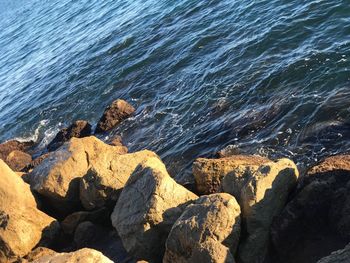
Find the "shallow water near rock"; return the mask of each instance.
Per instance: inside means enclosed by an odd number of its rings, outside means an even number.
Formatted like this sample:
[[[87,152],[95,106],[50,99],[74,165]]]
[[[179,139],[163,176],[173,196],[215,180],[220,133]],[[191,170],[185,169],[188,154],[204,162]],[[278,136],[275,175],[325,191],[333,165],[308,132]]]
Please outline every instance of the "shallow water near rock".
[[[116,98],[122,98],[133,104],[137,110],[136,115],[112,131],[111,135],[120,134],[131,151],[147,148],[156,151],[165,162],[171,174],[179,181],[188,181],[192,161],[198,156],[210,156],[230,144],[239,152],[259,154],[273,158],[283,156],[289,157],[303,167],[325,156],[348,151],[350,144],[350,9],[348,1],[335,0],[289,1],[232,1],[226,0],[132,1],[122,0],[112,1],[62,0],[44,1],[34,0],[13,2],[7,0],[0,2],[0,141],[14,138],[34,138],[44,147],[60,128],[78,119],[84,119],[96,124],[105,107]]]

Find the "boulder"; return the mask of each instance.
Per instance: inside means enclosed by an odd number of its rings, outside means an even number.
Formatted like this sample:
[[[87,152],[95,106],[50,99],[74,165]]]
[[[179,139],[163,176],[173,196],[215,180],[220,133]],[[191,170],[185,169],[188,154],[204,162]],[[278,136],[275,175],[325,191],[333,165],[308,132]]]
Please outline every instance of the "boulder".
[[[232,194],[237,200],[240,205],[242,212],[242,218],[244,227],[237,256],[241,262],[262,262],[266,256],[269,242],[269,231],[273,218],[281,212],[285,205],[289,194],[296,184],[297,179],[299,175],[298,170],[294,163],[288,159],[281,159],[275,162],[259,156],[244,156],[238,155],[220,159],[200,159],[195,162],[193,169],[198,188],[201,192],[220,191]]]
[[[348,244],[345,248],[331,253],[332,254],[328,256],[323,258],[316,263],[346,263],[350,261],[350,244]]]
[[[130,117],[135,111],[134,107],[125,101],[120,99],[113,101],[111,105],[106,108],[101,118],[98,123],[96,128],[95,133],[100,133],[105,132],[113,128],[124,120]]]
[[[61,222],[61,226],[64,233],[69,235],[73,235],[77,226],[81,223],[85,221],[90,221],[94,223],[99,223],[105,225],[111,224],[110,223],[110,213],[107,208],[102,208],[95,211],[81,211],[73,213],[68,216]]]
[[[277,261],[282,260],[287,263],[297,263],[315,262],[328,255],[333,251],[344,248],[350,241],[350,155],[340,155],[327,158],[309,169],[304,177],[300,181],[296,190],[291,200],[280,214],[274,220],[271,228],[272,250],[271,248],[272,259]]]
[[[135,172],[131,175],[124,188],[118,200],[114,210],[111,216],[112,223],[120,236],[126,250],[138,259],[148,260],[152,262],[161,262],[164,252],[166,239],[173,225],[183,212],[186,206],[195,200],[197,196],[175,182],[169,175],[164,165],[159,158],[154,157],[139,165]]]
[[[111,160],[110,165],[106,167],[102,166],[95,167],[91,167],[85,176],[82,178],[80,186],[80,199],[84,208],[88,210],[91,210],[110,205],[114,206],[121,191],[128,179],[138,166],[140,164],[154,157],[159,158],[155,153],[147,150],[137,152],[128,154],[117,155]]]
[[[5,161],[12,170],[18,172],[22,171],[32,160],[32,156],[24,152],[18,150],[14,150],[7,156]]]
[[[89,168],[94,167],[97,169],[103,169],[100,167],[109,167],[112,159],[117,155],[124,153],[124,149],[121,147],[107,145],[95,137],[91,136],[83,138],[73,138],[56,151],[51,153],[49,157],[45,159],[36,167],[32,171],[29,176],[31,188],[42,196],[49,205],[58,213],[64,216],[80,208],[79,191],[80,180],[87,172]]]
[[[49,151],[54,151],[72,138],[74,137],[79,138],[88,137],[91,133],[91,125],[86,121],[82,120],[78,120],[68,127],[60,130],[53,140],[49,143],[47,147]]]
[[[180,217],[173,226],[166,242],[166,250],[163,263],[210,262],[234,262],[234,257],[238,244],[240,233],[240,216],[241,210],[235,198],[229,194],[221,193],[201,197],[192,204],[188,206]]]
[[[77,227],[74,234],[74,241],[77,247],[81,248],[89,246],[89,242],[90,243],[94,242],[98,235],[100,231],[98,226],[89,221],[85,221],[85,222],[80,223]]]
[[[195,178],[197,189],[198,192],[202,194],[208,194],[220,192],[222,191],[222,179],[231,172],[238,167],[247,165],[256,167],[270,161],[266,158],[254,155],[250,156],[237,155],[230,157],[215,159],[210,159],[200,158],[196,159],[193,165],[193,174]]]
[[[18,262],[23,263],[32,262],[42,257],[47,256],[52,256],[56,254],[56,252],[48,248],[44,247],[37,247],[27,255]]]
[[[48,263],[46,262],[55,263],[113,263],[113,261],[112,261],[106,257],[100,252],[93,249],[88,248],[84,248],[77,251],[69,253],[57,253],[53,252],[49,253],[46,249],[46,254],[39,256],[32,261],[30,262],[37,263]]]
[[[34,146],[34,142],[33,141],[27,142],[20,142],[16,140],[11,140],[0,144],[0,159],[4,160],[5,161],[7,157],[11,152],[16,150],[25,152],[29,149]]]
[[[17,257],[21,257],[27,254],[36,246],[40,243],[47,244],[54,238],[59,229],[59,225],[55,219],[48,216],[37,209],[37,205],[28,185],[17,175],[0,159],[0,262],[5,262],[13,260]]]

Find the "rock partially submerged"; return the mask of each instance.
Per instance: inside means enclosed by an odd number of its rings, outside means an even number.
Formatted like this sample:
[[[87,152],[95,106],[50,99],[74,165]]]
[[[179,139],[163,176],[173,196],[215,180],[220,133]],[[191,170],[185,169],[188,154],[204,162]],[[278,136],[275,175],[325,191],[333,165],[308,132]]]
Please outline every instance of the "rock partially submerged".
[[[230,262],[234,262],[234,257],[238,244],[240,233],[240,216],[241,210],[235,198],[229,194],[221,193],[201,197],[192,204],[188,206],[180,217],[173,226],[166,242],[166,250],[163,263],[209,262],[215,262],[219,263]]]
[[[244,224],[243,234],[241,239],[238,254],[239,262],[261,262],[265,259],[269,242],[269,231],[274,217],[280,213],[286,204],[288,195],[296,184],[299,173],[297,168],[293,162],[287,159],[281,159],[275,162],[259,156],[244,156],[239,155],[220,159],[198,159],[194,164],[193,170],[199,191],[204,192],[221,191],[232,194],[236,198],[242,209],[242,217]]]
[[[37,209],[37,205],[28,185],[17,175],[0,159],[0,262],[7,262],[27,254],[40,242],[46,244],[53,239],[57,232],[59,227],[57,221]]]
[[[124,100],[119,99],[114,101],[113,101],[111,105],[106,108],[101,118],[98,123],[96,128],[95,133],[100,133],[105,132],[113,128],[124,120],[130,117],[135,112],[135,108]]]
[[[343,248],[350,240],[350,155],[337,155],[339,156],[330,157],[311,168],[299,183],[297,190],[292,199],[283,210],[281,214],[276,217],[271,228],[271,233],[273,248],[273,260],[282,260],[287,263],[300,263],[315,262],[325,256],[329,255],[332,251]]]
[[[175,182],[169,175],[164,165],[159,159],[154,157],[141,164],[128,180],[118,200],[111,217],[112,223],[118,232],[127,251],[133,255],[138,259],[150,260],[152,262],[160,262],[164,252],[164,244],[172,226],[182,213],[187,205],[197,198],[197,196]]]
[[[80,206],[79,192],[80,178],[87,174],[88,169],[91,167],[98,169],[109,166],[112,159],[117,155],[125,153],[123,147],[111,146],[104,143],[95,137],[91,136],[83,138],[73,138],[68,142],[56,151],[51,153],[49,157],[43,160],[38,166],[34,168],[29,177],[31,188],[45,198],[45,199],[55,210],[63,215],[67,215],[71,212],[76,211]]]
[[[79,138],[88,137],[91,133],[91,125],[86,121],[82,120],[78,120],[68,127],[61,130],[58,133],[53,140],[49,143],[47,147],[49,151],[53,151],[57,149],[72,138],[74,137]]]

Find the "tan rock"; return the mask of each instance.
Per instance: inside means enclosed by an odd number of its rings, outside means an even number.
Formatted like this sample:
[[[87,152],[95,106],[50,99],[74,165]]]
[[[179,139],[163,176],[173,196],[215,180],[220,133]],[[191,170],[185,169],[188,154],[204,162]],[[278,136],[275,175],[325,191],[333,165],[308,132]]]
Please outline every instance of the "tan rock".
[[[11,152],[16,150],[20,151],[25,152],[31,147],[34,145],[34,142],[30,141],[31,142],[20,142],[16,140],[11,140],[0,144],[0,159],[4,160],[5,161],[7,157]]]
[[[100,252],[93,249],[85,248],[84,248],[77,251],[69,253],[57,253],[45,255],[35,259],[32,263],[113,263],[113,261],[112,261],[106,257]]]
[[[111,217],[112,223],[120,236],[127,251],[138,259],[148,260],[152,262],[160,262],[163,256],[165,242],[172,226],[181,214],[187,205],[197,198],[197,196],[175,182],[169,175],[163,163],[157,158],[151,158],[144,163],[141,164],[128,180],[120,196]]]
[[[80,205],[79,192],[80,178],[85,175],[90,167],[94,167],[97,169],[101,169],[110,165],[110,161],[117,155],[124,153],[123,147],[111,146],[106,144],[93,136],[82,138],[73,138],[68,142],[62,146],[56,151],[51,153],[49,157],[45,159],[36,167],[33,170],[29,176],[31,188],[46,198],[53,208],[62,213],[67,214],[74,210]]]
[[[245,226],[238,253],[238,257],[242,263],[249,262],[262,262],[266,256],[269,239],[269,231],[273,218],[282,211],[286,203],[288,195],[295,185],[299,174],[297,168],[293,162],[287,159],[281,159],[275,162],[269,160],[258,156],[234,156],[230,157],[212,160],[206,159],[201,159],[194,164],[194,173],[199,190],[204,191],[221,191],[232,194],[237,200],[242,210],[242,218]]]
[[[235,198],[229,194],[221,193],[201,197],[192,204],[188,206],[172,228],[166,243],[166,250],[163,263],[215,262],[217,263],[224,262],[234,262],[234,257],[238,244],[240,233],[240,208]]]
[[[100,166],[90,168],[86,175],[82,178],[80,186],[80,199],[85,209],[90,210],[103,207],[109,204],[115,204],[116,201],[123,187],[131,175],[139,165],[151,158],[159,158],[155,153],[147,150],[121,155],[117,155],[111,160],[110,165],[106,167]]]
[[[28,185],[17,175],[0,159],[0,262],[7,262],[17,257],[21,257],[29,253],[40,241],[44,243],[53,238],[57,231],[59,226],[55,219],[48,216],[37,209],[37,205]]]
[[[32,156],[24,152],[18,150],[14,150],[16,151],[13,151],[7,156],[6,161],[5,161],[12,170],[18,172],[25,168],[32,160]]]

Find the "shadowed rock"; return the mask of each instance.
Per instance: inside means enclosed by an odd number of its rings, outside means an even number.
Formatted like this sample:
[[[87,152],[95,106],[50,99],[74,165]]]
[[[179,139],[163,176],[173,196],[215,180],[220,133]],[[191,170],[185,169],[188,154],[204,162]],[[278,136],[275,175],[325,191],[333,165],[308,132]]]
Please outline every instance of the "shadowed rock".
[[[230,262],[234,262],[234,257],[238,244],[240,233],[240,216],[241,210],[235,198],[229,194],[221,193],[201,197],[192,204],[188,206],[180,217],[175,223],[171,230],[166,243],[166,250],[163,262],[164,263],[216,262],[219,263]]]
[[[332,252],[331,255],[328,256],[323,258],[316,263],[346,263],[350,261],[350,244],[348,244],[345,248],[337,251]]]
[[[124,120],[130,117],[135,111],[134,107],[125,101],[120,99],[113,101],[111,105],[106,108],[101,118],[98,123],[96,128],[95,133],[100,133],[105,132],[113,128]]]
[[[279,216],[275,218],[271,229],[272,245],[272,260],[282,260],[287,263],[298,263],[315,262],[335,250],[340,249],[350,242],[350,155],[340,155],[327,158],[310,169],[304,177],[300,181],[296,192],[291,200]]]
[[[111,216],[112,223],[118,232],[127,251],[138,259],[150,260],[152,262],[161,262],[163,255],[165,242],[172,226],[182,213],[187,205],[197,198],[197,196],[175,182],[169,175],[163,163],[157,158],[152,158],[141,164],[128,180],[116,204],[114,211]]]

